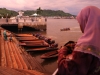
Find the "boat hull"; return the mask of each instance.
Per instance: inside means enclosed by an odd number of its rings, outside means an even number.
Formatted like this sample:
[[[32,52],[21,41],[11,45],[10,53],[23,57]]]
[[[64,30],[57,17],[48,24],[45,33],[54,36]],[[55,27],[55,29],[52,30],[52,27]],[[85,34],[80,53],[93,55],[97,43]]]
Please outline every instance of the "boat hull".
[[[45,59],[58,57],[58,51],[56,49],[55,51],[51,51],[44,54],[40,56],[41,59]]]
[[[42,48],[37,48],[27,49],[26,51],[30,52],[35,51],[33,52],[38,51],[51,51],[59,49],[57,48],[52,48],[48,47],[44,47]]]

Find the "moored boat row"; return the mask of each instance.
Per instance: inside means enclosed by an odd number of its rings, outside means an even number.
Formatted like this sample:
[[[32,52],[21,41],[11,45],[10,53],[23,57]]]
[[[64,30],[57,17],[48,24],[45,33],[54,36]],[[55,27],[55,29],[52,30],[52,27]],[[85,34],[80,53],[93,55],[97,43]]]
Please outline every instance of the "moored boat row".
[[[47,52],[42,55],[41,56],[40,58],[44,59],[57,57],[58,55],[58,51],[57,53],[58,48],[58,44],[54,42],[56,41],[54,40],[53,40],[44,36],[43,36],[39,34],[34,34],[36,35],[32,34],[16,34],[16,38],[19,42],[19,46],[20,46],[24,47],[27,52],[34,52],[39,51],[37,52],[42,51],[43,51]]]

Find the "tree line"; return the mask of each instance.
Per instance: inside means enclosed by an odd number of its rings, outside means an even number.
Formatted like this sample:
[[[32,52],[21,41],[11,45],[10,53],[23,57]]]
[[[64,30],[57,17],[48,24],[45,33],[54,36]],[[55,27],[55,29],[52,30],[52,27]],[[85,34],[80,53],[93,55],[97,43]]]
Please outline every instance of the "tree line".
[[[24,12],[23,16],[24,15],[25,16],[29,16],[35,13],[39,14],[40,15],[45,17],[58,16],[62,17],[66,16],[67,17],[72,16],[76,16],[69,13],[65,13],[64,11],[60,10],[48,10],[50,9],[46,10],[42,10],[39,6],[39,8],[35,10],[20,10]],[[5,8],[0,8],[0,17],[4,17],[4,18],[8,17],[9,18],[15,16],[19,15],[18,14],[18,11],[10,10],[9,10]]]

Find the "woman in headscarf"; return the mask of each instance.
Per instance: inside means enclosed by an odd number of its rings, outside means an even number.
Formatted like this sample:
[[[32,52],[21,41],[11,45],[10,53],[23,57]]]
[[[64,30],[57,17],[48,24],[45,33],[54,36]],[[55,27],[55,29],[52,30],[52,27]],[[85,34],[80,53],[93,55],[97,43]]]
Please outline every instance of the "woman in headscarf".
[[[63,56],[65,51],[67,48],[65,47],[61,48],[59,52],[58,63],[58,71],[57,75],[100,75],[100,40],[99,42],[100,36],[100,9],[94,6],[88,6],[84,8],[83,8],[79,14],[77,15],[77,19],[79,23],[81,31],[82,31],[83,35],[79,38],[72,54],[64,58]]]

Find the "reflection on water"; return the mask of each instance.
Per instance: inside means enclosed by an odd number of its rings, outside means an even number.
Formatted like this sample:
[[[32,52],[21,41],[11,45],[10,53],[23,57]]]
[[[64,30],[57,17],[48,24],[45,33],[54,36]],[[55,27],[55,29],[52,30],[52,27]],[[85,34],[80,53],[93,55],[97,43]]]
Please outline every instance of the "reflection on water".
[[[45,59],[41,59],[40,57],[43,53],[47,53],[42,51],[40,52],[29,52],[32,56],[36,58],[39,63],[50,73],[53,73],[57,67],[57,57],[55,58]]]
[[[57,66],[57,58],[52,58],[54,59],[48,59],[44,60],[41,64],[42,64],[42,67],[43,65],[45,69],[50,73],[52,73],[56,70]]]
[[[48,19],[47,24],[47,31],[45,32],[32,32],[35,33],[40,33],[45,36],[50,38],[56,41],[57,44],[58,42],[59,47],[63,45],[70,40],[77,41],[77,40],[81,35],[82,34],[79,28],[78,22],[74,19]],[[41,59],[40,56],[44,53],[46,52],[31,52],[31,55],[35,57],[41,64],[48,72],[52,73],[56,70],[57,66],[57,58],[47,59],[49,60],[45,59],[47,60],[43,59]],[[60,31],[60,29],[65,28],[67,28],[68,27],[72,30],[68,31]]]
[[[47,65],[56,61],[58,59],[56,58],[52,58],[54,59],[51,58],[49,59],[44,60],[41,64],[43,65],[41,66],[43,66]]]

